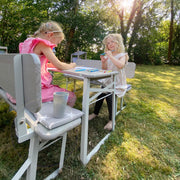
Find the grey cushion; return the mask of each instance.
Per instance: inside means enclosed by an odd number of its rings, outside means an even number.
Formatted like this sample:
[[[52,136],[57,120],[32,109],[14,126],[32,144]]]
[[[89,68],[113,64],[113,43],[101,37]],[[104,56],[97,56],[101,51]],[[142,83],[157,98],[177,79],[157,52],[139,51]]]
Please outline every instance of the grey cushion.
[[[42,105],[41,110],[37,113],[34,115],[36,116],[38,121],[44,126],[49,129],[52,129],[61,126],[70,122],[76,119],[81,117],[84,114],[81,111],[70,107],[71,106],[66,106],[66,108],[64,118],[54,118],[53,115],[53,102],[45,102],[47,103],[42,103]]]

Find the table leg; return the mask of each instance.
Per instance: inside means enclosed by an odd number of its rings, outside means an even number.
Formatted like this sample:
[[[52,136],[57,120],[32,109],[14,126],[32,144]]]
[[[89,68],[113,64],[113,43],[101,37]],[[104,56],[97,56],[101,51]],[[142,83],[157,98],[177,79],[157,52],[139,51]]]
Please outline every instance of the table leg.
[[[89,108],[89,94],[90,84],[90,80],[87,78],[84,79],[83,88],[83,97],[82,110],[84,113],[83,117],[82,118],[81,136],[81,147],[80,158],[83,164],[86,165],[88,162],[87,156],[88,144],[88,124]]]
[[[115,97],[115,83],[113,83],[113,89],[114,89],[112,93],[112,98],[113,96],[112,101],[112,131],[114,131],[115,127],[115,122],[116,110],[116,106],[115,102],[116,104]],[[114,75],[112,79],[113,79],[113,82],[116,82],[116,76]]]
[[[80,158],[83,164],[86,165],[94,154],[98,151],[101,145],[104,144],[105,140],[109,137],[111,132],[110,132],[102,139],[100,141],[91,151],[88,155],[88,126],[89,120],[88,122],[89,111],[90,97],[90,93],[92,89],[90,89],[90,79],[86,78],[84,78],[83,91],[83,97],[82,110],[84,113],[83,117],[82,118],[81,136],[81,147]],[[113,98],[112,111],[112,115],[113,129],[111,130],[114,130],[115,124],[115,84],[113,83],[113,85],[111,87],[111,91],[108,92],[112,92]],[[115,76],[113,76],[113,82],[116,82],[115,81]]]

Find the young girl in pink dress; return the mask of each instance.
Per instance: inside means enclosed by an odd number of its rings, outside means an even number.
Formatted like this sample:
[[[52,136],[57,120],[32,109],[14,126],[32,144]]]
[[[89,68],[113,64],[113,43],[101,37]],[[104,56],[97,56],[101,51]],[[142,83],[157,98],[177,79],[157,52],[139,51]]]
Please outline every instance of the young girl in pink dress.
[[[53,48],[60,44],[63,39],[64,39],[64,35],[62,29],[59,25],[58,23],[52,21],[48,21],[50,22],[42,23],[39,29],[35,32],[34,36],[27,39],[23,42],[19,44],[19,49],[20,53],[34,53],[38,55],[40,59],[41,65],[41,78],[42,98],[42,102],[52,101],[53,99],[53,93],[55,92],[59,92],[63,91],[69,93],[68,103],[71,107],[75,105],[76,97],[74,93],[65,89],[59,87],[59,86],[51,84],[52,80],[52,75],[48,72],[47,67],[48,62],[50,62],[51,66],[51,67],[55,67],[60,70],[65,70],[74,68],[76,65],[75,63],[71,63],[69,64],[59,61],[57,57],[55,55],[53,51]]]

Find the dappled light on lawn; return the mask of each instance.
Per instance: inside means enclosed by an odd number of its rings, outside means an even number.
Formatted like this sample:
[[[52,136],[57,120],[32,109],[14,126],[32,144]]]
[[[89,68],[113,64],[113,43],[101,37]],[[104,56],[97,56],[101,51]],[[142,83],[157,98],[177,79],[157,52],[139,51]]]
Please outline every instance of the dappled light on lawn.
[[[173,170],[167,166],[166,166],[158,159],[156,157],[150,149],[150,148],[143,144],[136,138],[127,132],[124,133],[123,143],[119,146],[114,146],[108,153],[103,161],[104,166],[101,170],[102,172],[100,173],[104,174],[108,174],[108,179],[125,178],[129,178],[134,176],[136,170],[133,168],[137,166],[137,171],[139,171],[140,174],[144,175],[150,173],[145,170],[149,169],[153,170],[151,171],[158,170],[166,174],[167,174]],[[126,163],[123,163],[125,162],[120,160],[122,159],[126,159]],[[139,164],[143,168],[138,168]]]
[[[156,113],[156,115],[160,121],[167,122],[171,122],[173,117],[174,119],[178,114],[178,109],[173,106],[173,103],[167,103],[172,101],[172,99],[171,98],[167,98],[167,97],[162,95],[160,96],[156,99],[155,98],[152,102],[152,100],[147,100],[147,102],[151,108],[152,108],[154,113]],[[163,100],[160,100],[161,99]]]

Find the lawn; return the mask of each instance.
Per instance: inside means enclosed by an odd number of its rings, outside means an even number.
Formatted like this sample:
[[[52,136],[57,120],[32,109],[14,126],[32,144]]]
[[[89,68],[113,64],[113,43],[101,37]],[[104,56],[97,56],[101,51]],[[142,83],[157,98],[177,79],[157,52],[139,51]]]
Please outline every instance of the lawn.
[[[56,179],[63,180],[70,179],[85,180],[89,179],[102,180],[124,180],[128,179],[133,180],[176,180],[180,179],[180,66],[156,66],[138,65],[134,79],[128,79],[128,83],[132,84],[132,90],[126,95],[125,100],[128,106],[116,118],[116,130],[112,132],[110,137],[90,161],[86,167],[81,164],[80,157],[80,127],[75,128],[68,133],[64,166],[62,173]],[[18,169],[27,158],[28,148],[28,142],[18,144],[14,129],[13,119],[15,115],[15,111],[10,111],[6,103],[0,100],[0,179],[11,179]],[[43,179],[50,172],[55,169],[58,165],[60,142],[51,147],[40,152],[39,157],[37,180]],[[108,132],[102,129],[108,120],[108,114],[105,102],[103,108],[98,117],[89,122],[89,144],[88,148],[92,149],[99,139]],[[81,109],[82,93],[82,82],[78,82],[76,94],[77,96],[76,108]],[[54,78],[54,83],[58,84],[62,87],[65,87],[65,82],[61,75],[55,73]],[[90,112],[94,109],[92,105]],[[72,89],[73,85],[68,88]]]

